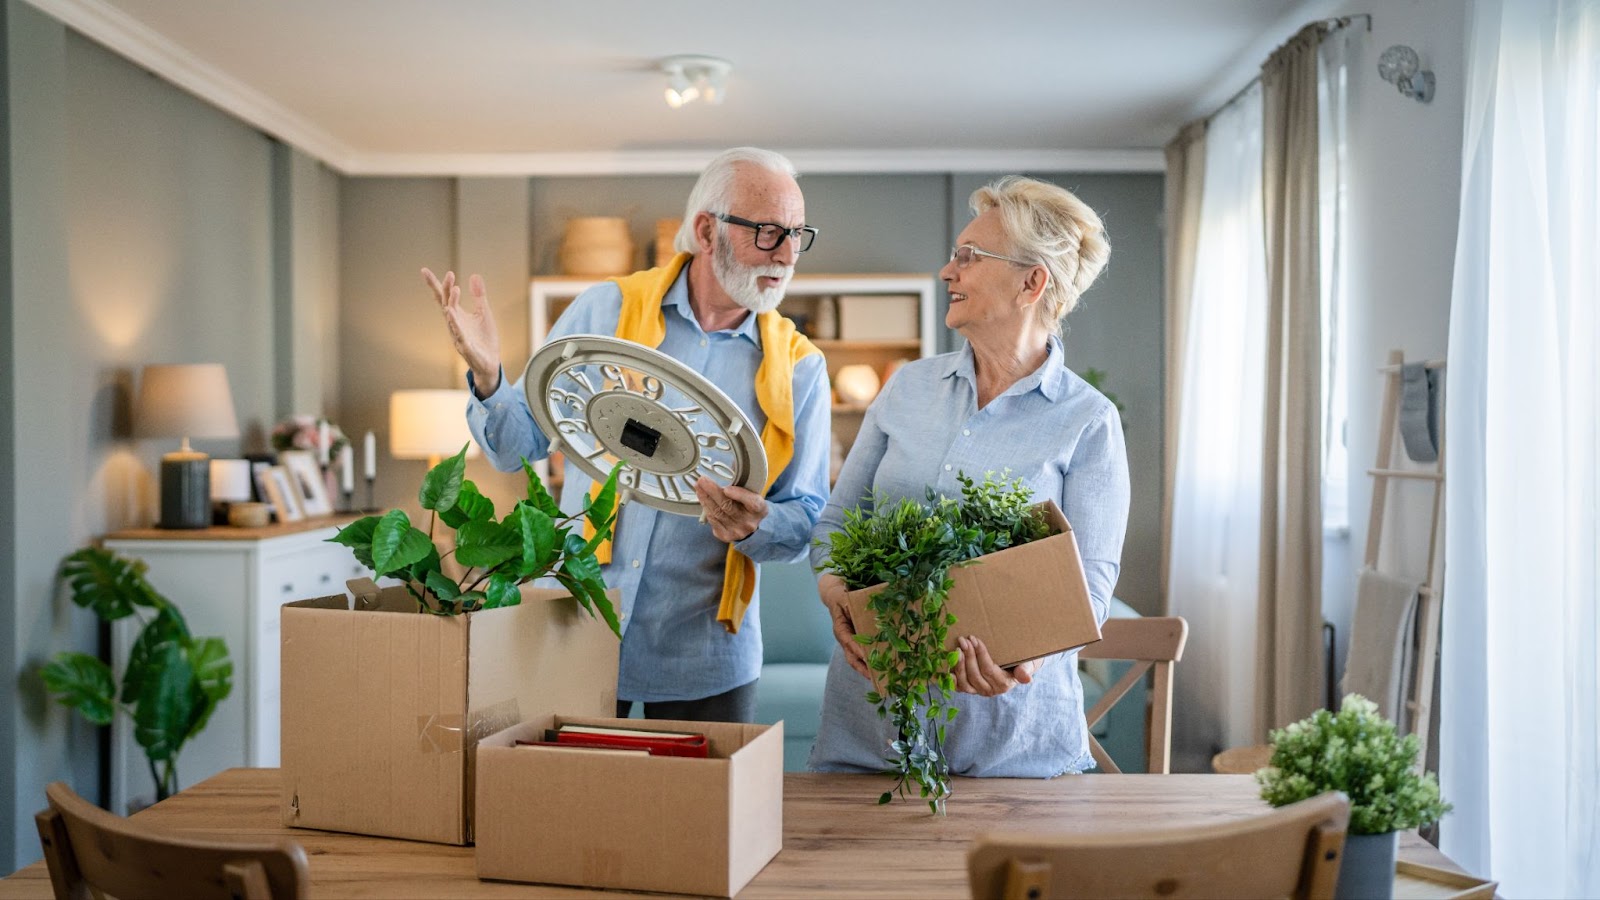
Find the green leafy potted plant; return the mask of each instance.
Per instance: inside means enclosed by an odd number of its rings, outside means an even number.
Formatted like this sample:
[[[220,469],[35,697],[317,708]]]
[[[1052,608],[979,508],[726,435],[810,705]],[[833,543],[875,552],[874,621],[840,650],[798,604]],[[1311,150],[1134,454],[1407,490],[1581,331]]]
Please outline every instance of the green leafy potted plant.
[[[179,790],[176,761],[184,745],[204,728],[215,708],[231,692],[233,667],[224,641],[218,637],[193,637],[178,609],[145,580],[146,563],[90,546],[65,557],[59,573],[70,587],[72,601],[109,623],[135,615],[143,624],[131,648],[119,687],[110,666],[96,656],[77,652],[60,652],[40,672],[46,688],[58,701],[97,725],[110,725],[119,710],[132,718],[135,740],[145,751],[159,802]]]
[[[925,505],[908,498],[895,505],[875,501],[873,511],[846,510],[842,528],[829,536],[830,557],[826,566],[853,590],[884,584],[884,589],[872,596],[867,606],[877,618],[878,631],[855,638],[869,648],[867,661],[877,684],[866,696],[897,732],[886,761],[896,786],[878,796],[879,804],[888,803],[897,791],[903,798],[914,787],[935,814],[943,814],[950,789],[949,763],[944,753],[946,726],[958,714],[951,702],[958,651],[946,649],[946,640],[957,618],[944,609],[952,583],[948,571],[980,556],[1047,536],[1050,528],[1020,479],[1008,483],[987,474],[981,484],[958,472],[963,494],[959,500],[942,497],[929,488]]]
[[[496,521],[494,504],[469,480],[464,480],[466,445],[459,453],[435,465],[425,477],[418,496],[422,509],[429,511],[426,532],[413,525],[405,511],[397,509],[356,520],[329,540],[345,545],[378,577],[399,578],[424,612],[447,616],[520,604],[520,585],[540,577],[554,577],[587,612],[601,617],[619,637],[620,623],[606,590],[594,550],[610,536],[616,513],[617,473],[615,467],[599,493],[586,501],[582,512],[569,517],[563,513],[526,460],[522,462],[528,481],[526,498],[518,500],[502,519]],[[458,579],[444,574],[444,561],[434,541],[440,524],[454,531],[454,546],[447,551],[464,570]],[[585,540],[580,523],[586,520],[595,532]]]
[[[1334,790],[1345,792],[1351,804],[1351,816],[1335,897],[1344,898],[1392,897],[1398,832],[1431,824],[1452,808],[1442,800],[1435,775],[1417,771],[1418,742],[1414,735],[1398,736],[1394,724],[1380,714],[1375,703],[1357,694],[1345,695],[1338,713],[1320,710],[1305,719],[1271,732],[1272,755],[1268,766],[1256,772],[1262,798],[1276,808]]]

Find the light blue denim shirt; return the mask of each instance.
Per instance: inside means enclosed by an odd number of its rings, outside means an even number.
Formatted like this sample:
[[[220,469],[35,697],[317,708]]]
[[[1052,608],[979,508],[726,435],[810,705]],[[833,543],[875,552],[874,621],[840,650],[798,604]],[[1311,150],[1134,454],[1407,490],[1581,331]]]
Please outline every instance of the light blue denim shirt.
[[[695,518],[661,512],[635,502],[620,511],[611,563],[603,568],[607,586],[620,589],[624,631],[620,652],[618,699],[649,702],[703,699],[748,684],[758,677],[762,660],[759,589],[737,634],[729,634],[717,620],[728,545]],[[824,358],[817,353],[800,360],[794,373],[795,455],[766,496],[769,512],[755,532],[735,546],[757,563],[803,559],[814,525],[826,499],[830,437],[830,394]],[[754,378],[763,358],[756,316],[747,316],[738,328],[708,333],[701,329],[688,302],[688,265],[663,298],[666,328],[659,350],[707,376],[743,410],[759,432],[767,421],[755,397]],[[550,443],[531,417],[521,380],[509,385],[503,373],[498,391],[481,402],[473,392],[466,411],[470,430],[492,464],[504,472],[519,469],[521,458],[545,458]],[[581,293],[551,329],[550,340],[576,334],[615,335],[622,297],[615,282],[603,282]],[[569,514],[579,511],[593,481],[569,461],[565,467],[561,506]]]
[[[976,478],[1006,470],[1025,481],[1038,501],[1054,498],[1074,528],[1097,621],[1104,622],[1118,574],[1130,499],[1124,440],[1116,407],[1065,366],[1060,341],[1051,336],[1047,362],[979,410],[971,348],[907,364],[894,375],[870,407],[814,534],[825,543],[812,550],[813,566],[826,562],[828,535],[841,527],[845,508],[871,504],[874,491],[891,503],[907,497],[923,502],[928,485],[945,496],[960,496],[959,473]],[[1045,778],[1090,767],[1076,650],[1046,658],[1031,681],[995,698],[956,692],[953,703],[960,711],[947,730],[946,752],[954,775]],[[864,697],[872,685],[845,663],[837,646],[828,670],[821,723],[808,765],[815,771],[882,772],[894,732]]]

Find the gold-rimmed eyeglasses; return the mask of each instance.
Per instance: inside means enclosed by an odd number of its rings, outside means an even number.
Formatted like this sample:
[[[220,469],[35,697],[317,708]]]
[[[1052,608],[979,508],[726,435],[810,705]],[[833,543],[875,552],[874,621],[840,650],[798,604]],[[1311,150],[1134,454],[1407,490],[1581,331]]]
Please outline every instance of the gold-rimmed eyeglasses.
[[[950,259],[958,269],[964,269],[971,265],[977,258],[984,257],[992,258],[1009,262],[1019,265],[1028,266],[1037,265],[1035,263],[987,251],[970,244],[962,244],[953,248],[950,255]]]

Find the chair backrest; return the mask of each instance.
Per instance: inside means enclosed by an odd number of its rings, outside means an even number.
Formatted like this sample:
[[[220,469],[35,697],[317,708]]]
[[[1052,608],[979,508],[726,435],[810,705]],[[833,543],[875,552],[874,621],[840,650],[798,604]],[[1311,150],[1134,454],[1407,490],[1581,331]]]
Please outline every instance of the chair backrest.
[[[55,896],[60,900],[106,895],[122,897],[248,898],[252,900],[297,900],[307,895],[309,880],[307,859],[302,847],[290,841],[230,842],[184,838],[149,829],[90,804],[59,781],[46,787],[49,807],[35,817]]]
[[[1149,773],[1166,774],[1170,771],[1171,743],[1171,715],[1173,691],[1173,666],[1181,657],[1189,629],[1183,617],[1147,617],[1143,618],[1110,618],[1103,624],[1101,640],[1079,650],[1079,658],[1129,660],[1134,663],[1086,714],[1088,728],[1092,729],[1121,698],[1149,671],[1154,672],[1146,716],[1147,768]],[[1091,752],[1103,772],[1119,775],[1121,771],[1091,732],[1089,739]]]
[[[981,834],[968,854],[969,883],[975,900],[1044,900],[1048,898],[1146,898],[1289,897],[1314,900],[1333,897],[1349,815],[1348,799],[1342,793],[1330,792],[1256,816],[1207,826],[1069,835]]]

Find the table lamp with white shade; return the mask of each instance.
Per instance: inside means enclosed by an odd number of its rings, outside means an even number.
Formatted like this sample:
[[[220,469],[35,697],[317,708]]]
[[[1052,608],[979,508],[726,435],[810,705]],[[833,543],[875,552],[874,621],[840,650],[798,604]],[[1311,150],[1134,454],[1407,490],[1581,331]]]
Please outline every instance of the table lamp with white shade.
[[[232,438],[240,434],[226,371],[222,364],[160,364],[144,366],[135,407],[135,436],[150,438],[182,438],[181,448],[162,456],[160,478],[160,527],[180,529],[206,528],[211,522],[209,455],[190,448],[189,438]]]
[[[473,439],[466,421],[467,393],[465,389],[409,389],[392,392],[390,399],[390,454],[397,459],[426,459],[431,470],[443,457],[455,455],[467,443],[467,458],[476,458],[480,451]]]

